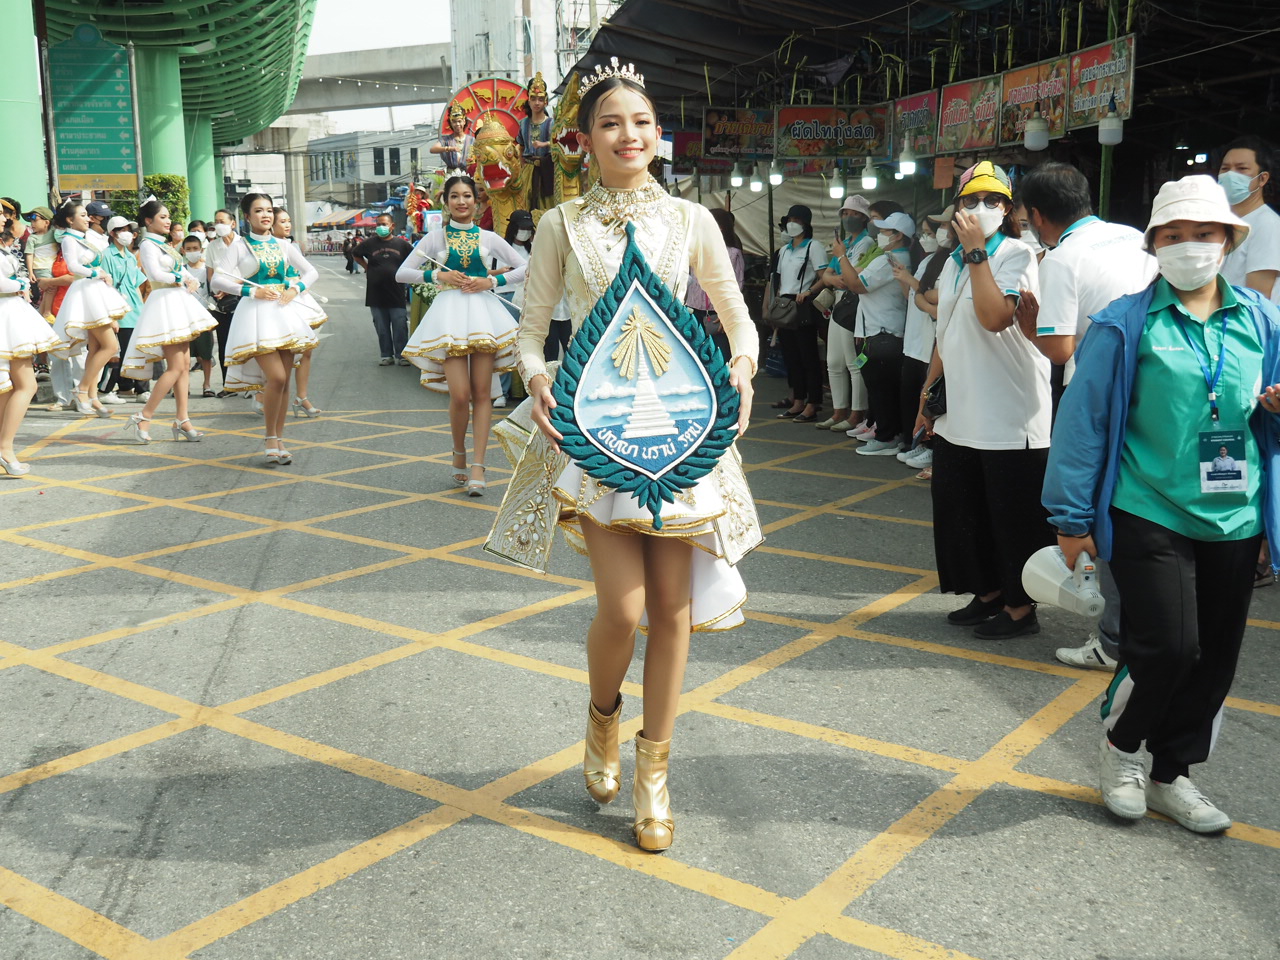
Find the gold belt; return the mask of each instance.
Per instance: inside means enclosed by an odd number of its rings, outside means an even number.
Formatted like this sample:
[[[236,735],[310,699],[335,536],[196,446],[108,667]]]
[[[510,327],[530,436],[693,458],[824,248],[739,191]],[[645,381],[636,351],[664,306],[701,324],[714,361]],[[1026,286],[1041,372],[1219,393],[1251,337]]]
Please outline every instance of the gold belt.
[[[16,290],[15,292],[5,293],[0,293],[0,298],[5,298],[18,296],[20,292]]]
[[[151,281],[151,288],[154,290],[172,288],[176,288],[181,285],[177,283],[167,282],[161,282]]]

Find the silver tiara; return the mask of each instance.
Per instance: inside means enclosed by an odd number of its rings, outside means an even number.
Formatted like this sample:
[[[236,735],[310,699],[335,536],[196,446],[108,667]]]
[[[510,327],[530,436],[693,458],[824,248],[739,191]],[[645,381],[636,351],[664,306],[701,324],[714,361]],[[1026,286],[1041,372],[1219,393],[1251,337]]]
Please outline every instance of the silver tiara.
[[[139,206],[144,206],[152,202],[158,202],[157,198],[154,194],[150,194],[147,198],[143,200]]]
[[[624,67],[620,66],[618,58],[615,56],[610,58],[610,64],[607,68],[597,64],[594,69],[594,74],[587,74],[585,78],[580,81],[579,93],[584,94],[596,84],[608,78],[615,77],[628,80],[644,88],[645,84],[644,75],[636,72],[634,64],[628,64]]]

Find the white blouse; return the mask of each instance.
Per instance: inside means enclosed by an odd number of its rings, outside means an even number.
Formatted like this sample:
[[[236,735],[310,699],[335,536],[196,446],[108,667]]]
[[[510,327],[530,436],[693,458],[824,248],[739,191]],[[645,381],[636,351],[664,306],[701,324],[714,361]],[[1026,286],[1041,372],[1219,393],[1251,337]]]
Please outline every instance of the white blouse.
[[[83,233],[67,229],[61,242],[61,251],[69,273],[80,278],[97,278],[107,275],[102,268],[87,266],[98,257],[99,253],[95,245],[91,243]]]
[[[395,276],[397,282],[407,284],[429,282],[425,274],[441,269],[440,265],[447,263],[449,252],[444,228],[435,228],[417,242],[410,255],[398,269]],[[489,263],[495,255],[503,264],[513,269],[502,275],[504,279],[494,291],[519,283],[525,279],[527,270],[527,260],[501,237],[491,231],[481,230],[478,252],[482,261]]]
[[[143,273],[152,284],[185,284],[187,277],[184,267],[179,266],[177,261],[162,235],[147,233],[139,247],[138,256]]]

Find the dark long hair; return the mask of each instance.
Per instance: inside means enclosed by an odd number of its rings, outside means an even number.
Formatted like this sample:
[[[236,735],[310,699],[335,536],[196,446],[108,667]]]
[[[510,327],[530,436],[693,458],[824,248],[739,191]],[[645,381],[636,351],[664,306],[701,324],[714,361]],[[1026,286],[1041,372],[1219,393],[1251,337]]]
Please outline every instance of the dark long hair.
[[[164,203],[157,199],[152,199],[145,203],[139,208],[137,218],[138,226],[144,231],[148,231],[148,221],[153,220],[157,217],[161,210],[165,209]]]
[[[254,202],[259,199],[264,199],[271,203],[273,198],[269,195],[264,193],[256,192],[248,194],[242,198],[239,205],[242,216],[247,219],[248,216]]]
[[[742,249],[742,243],[736,232],[736,219],[730,211],[722,209],[714,209],[710,212],[720,229],[727,248],[733,248]]]
[[[51,222],[54,227],[65,230],[70,228],[69,220],[77,208],[83,208],[84,204],[77,201],[75,202],[65,202],[58,207],[55,212]]]
[[[472,177],[465,175],[456,175],[447,179],[444,185],[441,195],[446,214],[448,211],[448,200],[452,187],[459,183],[463,183],[467,185],[471,188],[474,198],[478,199],[478,194],[476,183]]]

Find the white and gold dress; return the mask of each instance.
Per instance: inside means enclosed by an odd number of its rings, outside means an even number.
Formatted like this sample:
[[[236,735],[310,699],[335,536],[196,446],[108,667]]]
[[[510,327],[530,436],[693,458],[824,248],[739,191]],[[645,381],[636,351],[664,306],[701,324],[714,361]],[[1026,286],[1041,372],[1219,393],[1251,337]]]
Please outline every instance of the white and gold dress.
[[[153,362],[164,360],[163,346],[190,342],[204,332],[216,328],[217,321],[194,294],[186,289],[188,273],[162,235],[146,232],[139,248],[139,263],[152,288],[143,306],[122,362],[122,374],[137,380],[149,377]]]
[[[0,395],[13,390],[9,367],[11,360],[31,358],[58,345],[58,339],[50,326],[26,298],[27,281],[18,277],[18,261],[8,252],[0,251]]]
[[[293,352],[296,366],[301,355],[313,349],[319,341],[310,324],[315,312],[295,299],[287,304],[253,297],[255,285],[279,291],[293,289],[305,294],[307,284],[294,275],[286,247],[270,234],[255,234],[248,237],[238,237],[219,258],[219,265],[212,278],[213,290],[242,297],[233,315],[228,336],[226,389],[239,392],[255,392],[263,389],[266,379],[256,358],[281,350]]]
[[[128,313],[129,307],[120,293],[103,279],[109,277],[100,259],[109,241],[99,234],[67,229],[63,234],[60,248],[69,273],[77,278],[68,288],[57,314],[54,328],[60,344],[53,351],[59,358],[71,358],[85,352],[88,339],[88,330],[110,326]]]
[[[727,630],[742,624],[746,589],[735,564],[763,540],[756,508],[735,446],[728,449],[711,472],[661,507],[661,529],[656,529],[651,511],[630,495],[599,483],[552,446],[531,421],[532,400],[527,400],[493,430],[515,468],[485,549],[510,561],[545,573],[557,525],[573,548],[586,552],[580,526],[584,518],[616,533],[676,537],[694,546],[690,591],[694,631]],[[527,384],[536,375],[558,376],[558,364],[545,365],[542,350],[556,304],[566,296],[575,333],[614,279],[627,247],[626,223],[635,223],[635,240],[651,268],[682,302],[690,270],[711,299],[730,341],[732,358],[748,357],[754,371],[760,343],[736,280],[720,230],[706,207],[669,196],[655,180],[636,190],[614,190],[598,184],[581,197],[546,212],[539,225],[525,285],[525,304],[517,342],[521,372]]]

